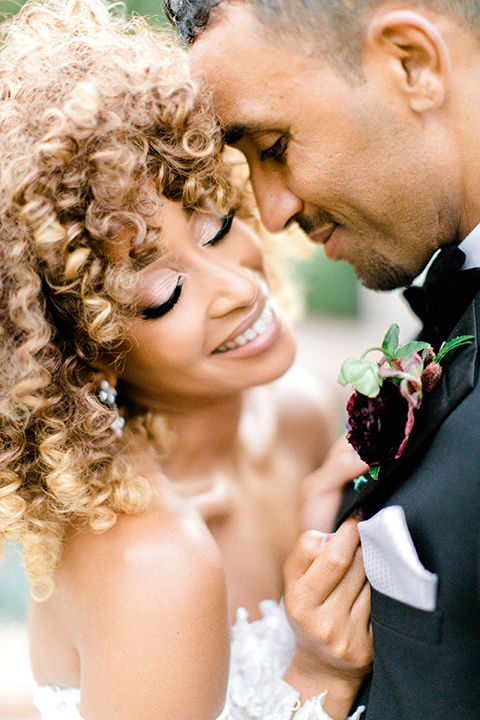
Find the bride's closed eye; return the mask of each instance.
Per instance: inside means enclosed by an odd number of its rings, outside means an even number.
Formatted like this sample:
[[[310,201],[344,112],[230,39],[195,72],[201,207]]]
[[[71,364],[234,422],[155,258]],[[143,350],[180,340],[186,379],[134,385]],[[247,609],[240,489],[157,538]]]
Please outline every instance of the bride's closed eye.
[[[230,211],[228,214],[220,218],[221,223],[220,227],[218,231],[214,236],[214,237],[203,243],[203,246],[212,246],[218,244],[229,232],[231,228],[235,214],[235,211]]]
[[[180,275],[177,279],[172,291],[170,295],[162,302],[146,306],[142,309],[140,314],[143,319],[148,320],[155,320],[160,318],[165,315],[174,308],[180,298],[185,277]],[[227,215],[215,219],[216,227],[220,222],[220,226],[214,236],[201,243],[203,247],[216,245],[222,241],[228,234],[231,228],[235,213],[234,211],[230,211]],[[170,278],[169,285],[172,282]]]
[[[180,298],[184,278],[181,276],[177,278],[177,282],[170,296],[164,302],[154,305],[145,307],[141,312],[141,318],[148,320],[155,320],[163,316],[173,308]]]

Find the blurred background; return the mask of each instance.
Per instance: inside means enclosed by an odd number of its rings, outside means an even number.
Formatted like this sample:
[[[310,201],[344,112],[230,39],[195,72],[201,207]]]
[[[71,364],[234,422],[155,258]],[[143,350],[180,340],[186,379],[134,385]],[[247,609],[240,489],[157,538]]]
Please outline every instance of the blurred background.
[[[374,293],[360,286],[350,266],[343,262],[332,263],[324,257],[322,248],[316,248],[308,258],[294,263],[293,275],[301,290],[304,301],[304,315],[297,325],[298,347],[298,362],[305,367],[333,393],[343,407],[350,392],[335,383],[342,360],[350,356],[357,356],[368,347],[378,344],[392,322],[398,323],[401,329],[401,340],[406,341],[415,335],[419,327],[418,321],[404,303],[400,292]],[[29,668],[27,630],[28,583],[21,567],[21,548],[11,543],[3,545],[3,557],[0,561],[0,720],[39,720],[31,701],[34,683]],[[165,23],[160,0],[131,0],[126,3],[127,11],[143,15],[154,25],[160,26]],[[0,20],[15,13],[23,3],[10,0],[0,0]],[[345,420],[342,416],[339,433]]]

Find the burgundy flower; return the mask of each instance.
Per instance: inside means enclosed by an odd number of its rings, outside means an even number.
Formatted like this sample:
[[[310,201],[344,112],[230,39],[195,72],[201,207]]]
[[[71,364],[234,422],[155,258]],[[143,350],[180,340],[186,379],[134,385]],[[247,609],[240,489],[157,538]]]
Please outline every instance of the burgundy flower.
[[[379,476],[382,461],[398,459],[403,453],[414,425],[415,413],[420,407],[424,392],[431,392],[442,375],[441,362],[447,353],[472,342],[473,336],[459,336],[443,344],[436,356],[428,342],[415,341],[399,346],[399,326],[394,323],[389,327],[380,347],[372,347],[363,353],[359,359],[352,357],[343,362],[337,381],[343,386],[351,383],[355,391],[347,403],[347,439],[357,452],[362,460],[370,466],[370,475],[376,480]],[[381,359],[376,363],[364,358],[373,351],[381,353]],[[355,491],[362,486],[358,482]]]
[[[348,419],[346,425],[348,432],[347,439],[357,452],[362,460],[369,465],[377,465],[385,461],[399,457],[408,438],[413,422],[413,410],[405,398],[401,395],[398,385],[386,378],[377,396],[370,398],[356,391],[350,398],[347,405]]]

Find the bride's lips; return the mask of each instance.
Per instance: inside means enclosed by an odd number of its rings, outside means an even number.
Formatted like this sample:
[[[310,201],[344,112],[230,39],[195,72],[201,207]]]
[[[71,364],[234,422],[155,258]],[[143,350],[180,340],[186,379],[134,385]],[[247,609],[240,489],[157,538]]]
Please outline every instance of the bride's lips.
[[[223,342],[222,345],[225,345],[229,342],[242,335],[246,331],[253,326],[256,321],[260,318],[265,307],[266,301],[266,294],[262,293],[253,311],[237,326]]]
[[[254,356],[266,351],[276,340],[280,331],[280,323],[273,307],[270,298],[262,293],[262,295],[253,311],[238,325],[216,349],[211,354],[237,358]]]
[[[324,247],[324,252],[327,258],[331,260],[337,259],[337,249],[336,245],[333,241],[332,237],[338,225],[335,223],[331,223],[313,232],[309,233],[309,237],[312,242],[316,244],[322,244]]]

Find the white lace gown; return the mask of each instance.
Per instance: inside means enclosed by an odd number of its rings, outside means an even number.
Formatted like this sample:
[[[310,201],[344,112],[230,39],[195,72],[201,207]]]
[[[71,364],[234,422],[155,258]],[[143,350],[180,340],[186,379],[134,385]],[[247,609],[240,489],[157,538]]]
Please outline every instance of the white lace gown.
[[[291,720],[332,720],[322,709],[325,692],[301,705],[298,692],[282,679],[292,656],[294,648],[294,637],[282,607],[272,600],[261,602],[262,619],[249,623],[246,609],[240,608],[237,612],[237,619],[232,629],[231,660],[227,695],[225,708],[217,720]],[[36,691],[34,701],[41,714],[42,720],[82,720],[79,710],[80,690],[75,688],[38,687]],[[360,720],[364,707],[360,706],[348,720]]]

